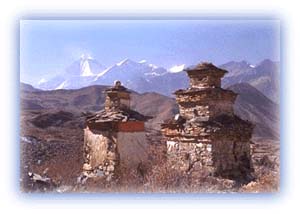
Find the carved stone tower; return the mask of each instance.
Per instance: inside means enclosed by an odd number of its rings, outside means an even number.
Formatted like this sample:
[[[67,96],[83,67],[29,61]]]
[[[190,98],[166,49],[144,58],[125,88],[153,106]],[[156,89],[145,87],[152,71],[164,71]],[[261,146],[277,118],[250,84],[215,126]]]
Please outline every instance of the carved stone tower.
[[[106,90],[106,94],[105,109],[87,117],[86,122],[86,127],[84,130],[84,163],[83,168],[84,174],[88,177],[95,177],[99,175],[107,176],[107,178],[111,178],[115,174],[116,170],[122,166],[127,169],[137,168],[141,164],[147,161],[147,147],[145,131],[145,122],[150,118],[130,109],[130,93],[126,88],[122,86],[120,82],[116,81],[114,86]]]
[[[237,94],[229,90],[221,89],[221,78],[228,72],[217,67],[210,63],[202,63],[193,68],[185,70],[190,79],[190,88],[183,90],[179,90],[175,92],[180,114],[176,116],[162,125],[162,132],[165,138],[168,149],[168,161],[176,168],[189,173],[199,173],[230,178],[246,178],[252,170],[252,166],[250,152],[250,141],[253,129],[253,125],[248,122],[241,119],[234,114],[233,107]]]

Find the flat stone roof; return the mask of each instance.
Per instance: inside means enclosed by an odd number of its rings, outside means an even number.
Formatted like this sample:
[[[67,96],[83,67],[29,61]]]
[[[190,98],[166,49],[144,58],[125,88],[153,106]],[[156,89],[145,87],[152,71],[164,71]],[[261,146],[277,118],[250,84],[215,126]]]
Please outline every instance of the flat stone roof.
[[[137,121],[146,121],[152,118],[153,117],[143,115],[136,111],[129,109],[122,109],[118,110],[111,111],[101,110],[101,111],[94,113],[94,114],[87,117],[86,122],[89,123],[98,123],[117,122]]]
[[[203,63],[201,63],[195,66],[192,66],[185,69],[183,70],[185,71],[189,74],[193,74],[210,73],[219,73],[220,75],[224,75],[224,74],[229,72],[225,70],[217,67],[211,63],[205,62]]]

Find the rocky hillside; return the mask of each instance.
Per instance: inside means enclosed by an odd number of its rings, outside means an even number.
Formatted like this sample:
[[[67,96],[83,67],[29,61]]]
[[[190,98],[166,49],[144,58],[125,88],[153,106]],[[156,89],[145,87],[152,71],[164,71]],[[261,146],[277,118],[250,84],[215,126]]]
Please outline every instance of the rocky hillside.
[[[22,109],[20,118],[21,128],[20,132],[21,170],[21,188],[25,191],[47,191],[55,189],[58,192],[64,192],[73,191],[76,187],[83,163],[83,129],[85,126],[85,118],[82,112],[102,110],[104,103],[104,90],[108,87],[104,86],[91,86],[74,90],[67,90],[63,89],[50,91],[46,91],[38,90],[29,85],[21,84],[21,107]],[[273,154],[269,155],[273,148],[274,140],[278,139],[279,135],[278,127],[274,124],[278,124],[279,118],[277,111],[277,105],[271,101],[259,91],[250,85],[244,83],[235,85],[229,88],[239,94],[235,106],[235,112],[244,119],[250,120],[256,124],[254,135],[255,138],[260,140],[256,147],[255,165],[263,164],[271,162],[265,157],[270,157],[272,163],[279,158]],[[154,129],[159,130],[161,121],[174,116],[178,112],[178,108],[174,99],[157,93],[141,93],[132,92],[131,97],[132,97],[131,104],[132,108],[142,113],[153,117],[147,125],[147,137],[156,142],[160,141],[159,131],[152,130]],[[213,184],[218,184],[221,182],[213,180],[200,182],[203,184],[208,182],[201,191],[203,191]],[[158,152],[158,147],[153,147],[153,154],[163,154],[163,152]],[[155,177],[156,173],[151,178],[161,180],[161,178]],[[164,168],[158,164],[157,167],[163,170]],[[174,181],[174,176],[170,175],[170,179]],[[95,184],[95,188],[99,188],[99,184]],[[266,140],[271,143],[265,145]],[[232,192],[232,187],[228,187]],[[247,188],[253,189],[253,186]]]
[[[30,111],[34,110],[41,113],[49,111],[60,111],[71,112],[76,117],[82,117],[81,112],[92,111],[97,111],[103,108],[105,99],[104,91],[108,87],[104,86],[90,86],[81,89],[71,90],[64,89],[49,91],[34,90],[34,88],[30,90],[23,90],[21,94],[21,106],[23,110]],[[258,90],[249,84],[245,83],[230,86],[229,89],[234,91],[239,94],[234,107],[237,115],[246,120],[253,122],[256,126],[253,136],[271,139],[279,139],[279,109],[278,105],[269,99]],[[153,118],[148,125],[152,128],[159,129],[161,122],[174,116],[178,111],[178,107],[174,99],[154,92],[141,93],[132,92],[132,97],[131,104],[132,108],[146,115],[154,117]],[[21,88],[28,88],[22,84]]]
[[[279,127],[279,105],[275,103],[269,99],[263,94],[251,85],[247,83],[240,83],[227,88],[239,94],[234,106],[234,112],[238,115],[243,119],[248,120],[255,124],[254,135],[256,137],[279,140],[279,136],[280,132]]]
[[[251,65],[245,61],[237,62],[230,62],[219,66],[224,69],[229,71],[222,80],[223,87],[228,87],[235,84],[242,83],[248,83],[257,89],[274,102],[279,103],[280,99],[279,98],[279,87],[280,89],[279,78],[280,74],[279,69],[279,64],[270,60],[266,59],[256,65]]]
[[[48,91],[36,90],[21,90],[21,108],[25,111],[39,110],[42,112],[58,110],[56,111],[66,111],[73,112],[75,117],[81,115],[81,113],[91,111],[99,111],[104,107],[105,97],[105,90],[108,86],[92,86],[71,90],[64,89]],[[171,117],[178,112],[175,100],[169,97],[153,92],[140,94],[133,91],[131,95],[132,98],[131,103],[132,108],[144,114],[145,114],[156,118],[151,122],[156,122],[158,123]],[[26,84],[21,84],[21,88],[25,88]]]

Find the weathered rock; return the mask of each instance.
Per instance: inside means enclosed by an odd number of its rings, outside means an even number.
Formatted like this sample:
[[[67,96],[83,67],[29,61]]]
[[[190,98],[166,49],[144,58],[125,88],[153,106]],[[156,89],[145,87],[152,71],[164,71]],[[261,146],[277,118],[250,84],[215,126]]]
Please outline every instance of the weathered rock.
[[[38,174],[30,172],[28,172],[28,175],[32,180],[38,182],[36,181],[45,182],[49,182],[52,180],[49,178],[44,176],[44,177]]]
[[[93,169],[92,168],[91,165],[90,165],[86,163],[83,165],[83,170],[89,171]]]
[[[28,172],[28,176],[29,178],[32,182],[32,189],[37,189],[39,191],[47,191],[52,190],[57,187],[57,185],[51,178],[44,176],[42,176],[36,173],[30,172]]]

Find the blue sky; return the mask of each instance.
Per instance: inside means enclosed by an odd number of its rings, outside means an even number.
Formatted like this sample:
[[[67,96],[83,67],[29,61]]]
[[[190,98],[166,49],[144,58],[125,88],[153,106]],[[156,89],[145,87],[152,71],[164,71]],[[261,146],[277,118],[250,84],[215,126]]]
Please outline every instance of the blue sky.
[[[278,62],[280,57],[279,44],[280,40],[279,21],[273,20],[21,20],[20,25],[20,73],[21,81],[33,84],[37,83],[42,77],[50,77],[63,71],[69,65],[83,54],[88,54],[105,66],[110,66],[126,58],[138,61],[145,59],[150,63],[168,68],[181,64],[192,65],[204,61],[209,61],[217,65],[231,61],[237,61],[246,60],[253,64],[257,63],[267,58]]]

